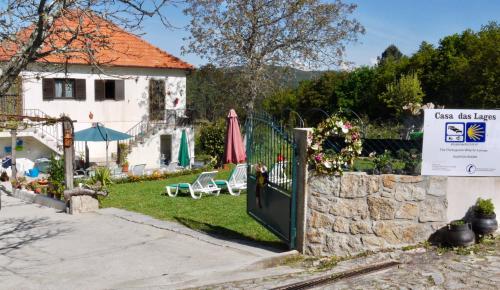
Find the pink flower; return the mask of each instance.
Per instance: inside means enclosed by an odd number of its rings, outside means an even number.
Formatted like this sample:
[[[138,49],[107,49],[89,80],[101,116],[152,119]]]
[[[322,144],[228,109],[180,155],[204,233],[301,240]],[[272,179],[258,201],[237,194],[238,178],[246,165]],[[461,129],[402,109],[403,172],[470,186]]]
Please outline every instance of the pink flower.
[[[315,157],[315,161],[320,162],[321,162],[322,158],[322,155],[324,154],[317,154]]]

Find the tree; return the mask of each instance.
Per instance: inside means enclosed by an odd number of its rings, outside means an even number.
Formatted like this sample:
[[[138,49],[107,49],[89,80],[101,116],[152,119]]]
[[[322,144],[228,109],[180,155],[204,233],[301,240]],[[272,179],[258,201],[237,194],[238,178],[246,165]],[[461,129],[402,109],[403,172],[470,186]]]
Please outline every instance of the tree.
[[[0,95],[5,94],[15,81],[20,72],[35,62],[42,66],[51,57],[63,67],[68,58],[79,58],[92,65],[99,66],[95,59],[101,49],[108,49],[107,37],[112,33],[116,32],[118,26],[110,25],[110,21],[129,31],[137,31],[145,17],[159,16],[164,25],[169,26],[168,20],[162,15],[162,10],[170,0],[54,0],[50,1],[44,0],[27,1],[23,0],[9,0],[0,5],[0,40],[2,44],[0,50],[0,61],[4,62],[2,66],[2,74],[0,78]]]
[[[416,74],[410,74],[406,75],[402,75],[400,79],[394,82],[387,85],[387,91],[380,96],[381,100],[385,102],[388,108],[391,108],[395,110],[397,116],[401,115],[403,111],[405,106],[412,104],[422,103],[424,94],[421,87],[420,82]]]
[[[392,44],[386,48],[383,52],[381,56],[382,57],[378,57],[379,63],[383,63],[389,59],[396,60],[398,60],[403,57],[403,55],[399,49],[393,44]]]
[[[337,64],[343,53],[346,41],[356,40],[356,36],[365,30],[357,20],[349,18],[356,6],[338,0],[333,3],[324,3],[319,0],[224,0],[207,0],[203,1],[187,0],[189,5],[185,12],[191,19],[189,29],[191,33],[188,46],[183,48],[183,52],[192,52],[207,58],[212,63],[225,67],[242,67],[248,86],[248,109],[253,110],[256,99],[262,95],[266,84],[272,80],[266,77],[266,67],[273,66],[295,66],[299,63],[313,66]]]

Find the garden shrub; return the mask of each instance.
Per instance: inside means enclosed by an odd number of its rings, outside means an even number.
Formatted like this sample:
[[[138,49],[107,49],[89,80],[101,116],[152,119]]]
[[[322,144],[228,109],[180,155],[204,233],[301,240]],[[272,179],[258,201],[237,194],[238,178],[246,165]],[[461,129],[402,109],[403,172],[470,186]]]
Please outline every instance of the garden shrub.
[[[199,138],[201,151],[207,154],[216,159],[216,165],[221,165],[223,160],[224,148],[225,139],[226,125],[225,121],[222,119],[214,123],[202,126],[200,130],[200,136]]]

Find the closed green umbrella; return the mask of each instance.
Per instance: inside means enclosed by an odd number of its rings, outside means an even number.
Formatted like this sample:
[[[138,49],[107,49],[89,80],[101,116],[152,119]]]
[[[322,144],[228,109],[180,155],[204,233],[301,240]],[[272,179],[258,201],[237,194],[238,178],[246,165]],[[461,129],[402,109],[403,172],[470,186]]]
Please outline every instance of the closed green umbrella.
[[[190,161],[188,145],[186,130],[184,129],[182,132],[181,138],[179,151],[178,158],[178,162],[180,166],[185,167],[186,167],[190,165]]]

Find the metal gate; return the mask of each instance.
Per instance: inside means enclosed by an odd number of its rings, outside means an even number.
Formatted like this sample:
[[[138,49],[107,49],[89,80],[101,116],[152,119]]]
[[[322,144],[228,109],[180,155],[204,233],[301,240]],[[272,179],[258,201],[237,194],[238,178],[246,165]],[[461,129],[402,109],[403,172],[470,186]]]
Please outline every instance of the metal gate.
[[[247,213],[285,242],[292,250],[296,247],[296,201],[297,149],[293,139],[292,132],[280,125],[266,114],[258,114],[254,113],[247,118],[246,129],[247,160],[249,164],[247,178]]]

